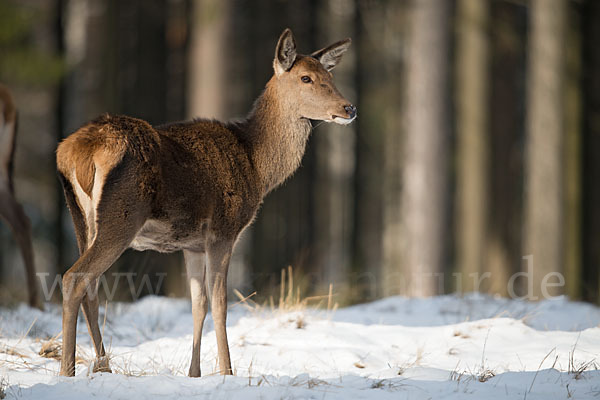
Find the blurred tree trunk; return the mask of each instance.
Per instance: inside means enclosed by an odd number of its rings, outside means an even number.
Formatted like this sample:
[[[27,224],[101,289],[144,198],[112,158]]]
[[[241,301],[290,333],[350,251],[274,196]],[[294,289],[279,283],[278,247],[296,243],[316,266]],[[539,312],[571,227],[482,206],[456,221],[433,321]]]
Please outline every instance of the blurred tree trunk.
[[[118,98],[117,109],[122,113],[144,119],[151,124],[163,124],[166,120],[166,88],[167,84],[166,75],[166,0],[145,1],[137,0],[128,2],[119,1],[113,4],[113,11],[112,18],[116,19],[116,31],[118,36],[112,38],[117,49],[117,64]]]
[[[565,292],[572,300],[581,297],[581,217],[581,158],[582,119],[581,56],[581,5],[569,1],[567,12],[568,24],[566,36],[565,73],[565,94],[563,104],[565,115],[565,131],[566,135],[564,150],[565,159],[564,172],[565,208],[564,221],[565,243],[564,264],[566,285]]]
[[[457,63],[456,68],[457,90],[456,104],[457,114],[457,196],[455,221],[457,242],[456,269],[461,280],[458,288],[466,292],[483,289],[477,285],[479,274],[482,273],[486,246],[488,203],[488,91],[489,74],[488,65],[488,30],[489,2],[479,0],[459,0],[457,4]],[[492,279],[503,279],[495,275]]]
[[[381,104],[382,98],[377,96],[376,88],[383,78],[378,49],[378,45],[374,47],[370,21],[382,16],[372,3],[362,0],[356,0],[355,26],[356,38],[353,46],[356,53],[356,71],[354,84],[358,101],[357,107],[359,115],[354,123],[356,134],[354,146],[355,159],[353,192],[354,202],[352,221],[352,271],[351,278],[353,290],[351,297],[357,301],[371,300],[378,296],[378,288],[382,259],[382,238],[383,164],[383,133],[378,123],[380,116],[378,108]]]
[[[600,151],[600,9],[600,2],[593,0],[587,0],[583,6],[582,18],[583,26],[583,88],[584,92],[583,107],[582,170],[582,226],[581,235],[583,244],[582,255],[583,266],[582,275],[582,296],[584,300],[600,303],[600,184],[600,161],[599,157]]]
[[[66,79],[65,120],[67,134],[71,133],[84,123],[97,116],[101,113],[107,111],[109,101],[107,94],[113,80],[110,76],[110,65],[113,60],[110,56],[111,22],[109,11],[109,5],[104,1],[96,0],[86,2],[76,1],[67,1],[65,14],[65,55],[69,73]]]
[[[413,2],[406,75],[407,81],[405,111],[406,129],[405,136],[402,213],[406,231],[406,256],[403,268],[408,295],[425,296],[435,295],[443,291],[447,216],[448,148],[449,124],[447,112],[448,19],[450,10],[450,3],[444,0],[424,0]]]
[[[389,1],[381,4],[378,12],[372,11],[365,21],[369,23],[369,35],[367,40],[380,44],[380,48],[375,50],[368,57],[370,75],[380,77],[376,87],[370,89],[372,95],[367,97],[374,106],[372,124],[381,130],[382,154],[383,159],[382,170],[381,253],[381,271],[373,270],[380,288],[376,294],[385,297],[402,293],[402,224],[401,201],[402,163],[402,114],[399,110],[399,105],[403,104],[402,92],[403,84],[402,80],[406,61],[402,52],[405,42],[408,22],[406,1]],[[371,134],[372,130],[366,130]]]
[[[527,142],[525,204],[525,239],[524,254],[533,256],[533,276],[528,276],[533,282],[533,296],[557,295],[563,292],[565,288],[549,286],[558,282],[556,277],[549,279],[551,273],[563,273],[564,250],[563,241],[563,168],[564,156],[563,152],[565,123],[563,107],[564,89],[564,40],[566,32],[566,4],[564,0],[533,0],[531,4],[531,22],[528,70],[528,95]]]
[[[187,113],[188,119],[197,117],[223,119],[230,117],[226,110],[227,76],[227,62],[229,58],[227,34],[229,26],[229,2],[217,0],[193,0],[192,5],[192,25],[189,49],[189,61],[188,108]]]
[[[166,29],[166,73],[167,77],[166,98],[166,121],[177,121],[185,118],[187,107],[186,95],[188,86],[187,77],[188,68],[187,67],[188,37],[190,28],[188,14],[191,8],[188,0],[167,0]]]
[[[493,293],[506,294],[508,277],[520,270],[522,251],[522,221],[523,154],[521,150],[524,137],[524,116],[525,80],[524,75],[526,52],[525,39],[527,32],[527,8],[522,4],[499,0],[491,2],[491,55],[490,122],[489,170],[488,174],[490,185],[488,227],[488,240],[485,264],[485,272],[489,272],[493,278],[483,280],[483,289]]]

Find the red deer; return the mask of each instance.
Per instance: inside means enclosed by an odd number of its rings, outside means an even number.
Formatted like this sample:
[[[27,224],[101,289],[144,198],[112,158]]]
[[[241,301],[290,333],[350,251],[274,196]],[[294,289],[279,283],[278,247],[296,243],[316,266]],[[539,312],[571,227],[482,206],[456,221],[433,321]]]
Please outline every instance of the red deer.
[[[37,288],[35,277],[35,270],[31,234],[30,222],[22,207],[17,201],[14,194],[13,169],[17,129],[17,112],[11,95],[6,87],[0,84],[0,217],[6,221],[12,230],[17,244],[20,248],[25,267],[28,291],[28,298],[30,306],[42,309],[42,303]]]
[[[291,31],[286,28],[277,43],[273,65],[274,73],[246,119],[227,123],[203,119],[153,126],[137,118],[104,115],[85,125],[63,141],[57,149],[57,166],[75,228],[80,257],[63,276],[63,348],[60,375],[74,376],[76,328],[78,309],[81,304],[97,356],[94,371],[110,371],[98,324],[97,282],[99,278],[127,248],[168,252],[183,250],[190,288],[194,324],[192,355],[189,376],[200,376],[200,344],[209,295],[217,342],[220,374],[232,374],[226,328],[228,267],[233,248],[242,231],[252,222],[265,195],[286,180],[299,166],[312,127],[309,119],[348,124],[356,117],[356,108],[347,101],[334,86],[330,72],[350,45],[350,39],[342,40],[308,56],[297,54],[295,41]]]

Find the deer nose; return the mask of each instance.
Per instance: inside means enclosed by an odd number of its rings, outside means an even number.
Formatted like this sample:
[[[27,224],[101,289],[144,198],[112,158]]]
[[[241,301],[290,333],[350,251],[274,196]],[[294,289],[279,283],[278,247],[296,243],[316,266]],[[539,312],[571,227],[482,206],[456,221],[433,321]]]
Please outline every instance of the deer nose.
[[[346,111],[349,118],[352,118],[356,117],[357,113],[357,108],[353,105],[352,104],[344,106],[344,110]]]

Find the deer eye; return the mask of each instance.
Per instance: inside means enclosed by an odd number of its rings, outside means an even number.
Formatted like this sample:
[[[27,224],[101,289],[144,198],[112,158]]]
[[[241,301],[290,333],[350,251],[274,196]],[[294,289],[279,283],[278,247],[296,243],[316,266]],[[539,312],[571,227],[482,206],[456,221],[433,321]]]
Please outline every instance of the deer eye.
[[[312,83],[312,79],[308,76],[302,76],[301,79],[302,82],[305,83]]]

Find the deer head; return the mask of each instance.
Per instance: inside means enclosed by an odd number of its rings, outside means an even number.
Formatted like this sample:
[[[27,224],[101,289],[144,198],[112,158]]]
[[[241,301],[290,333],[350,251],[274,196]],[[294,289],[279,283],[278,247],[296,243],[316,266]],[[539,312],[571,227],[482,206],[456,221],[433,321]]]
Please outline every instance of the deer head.
[[[279,38],[276,48],[273,65],[275,74],[270,83],[277,87],[278,91],[290,94],[279,96],[285,107],[294,111],[298,118],[303,118],[343,124],[348,124],[356,118],[357,112],[356,107],[343,97],[333,83],[331,71],[339,62],[343,54],[350,46],[351,40],[347,38],[315,52],[309,56],[297,54],[295,40],[290,29],[286,29]]]

